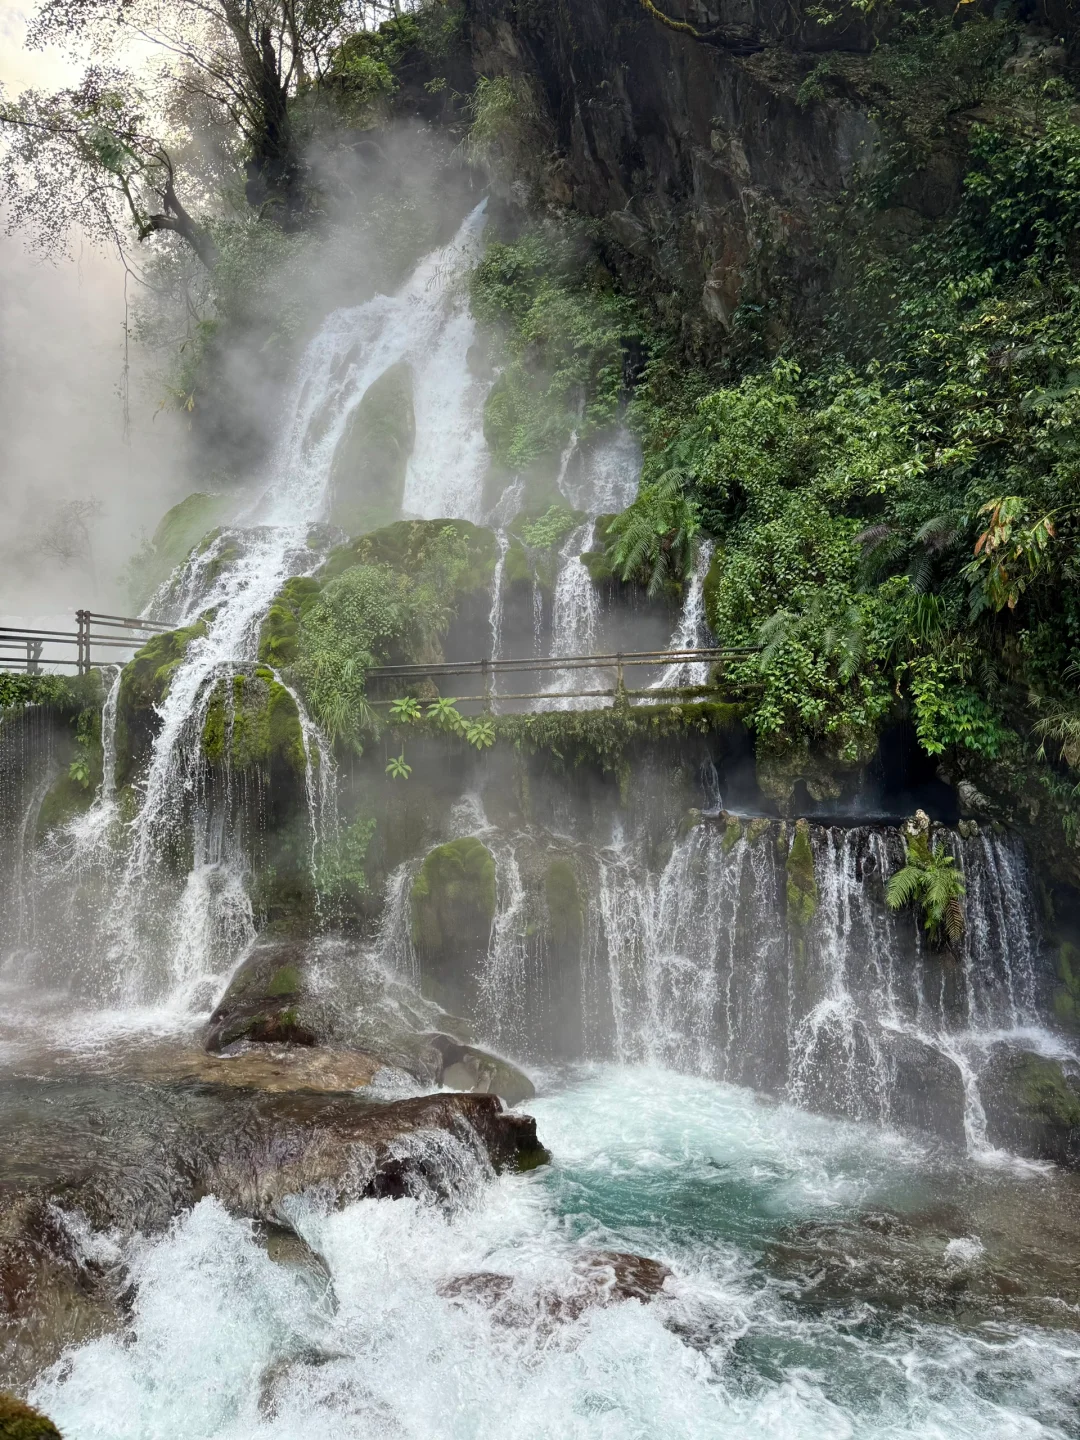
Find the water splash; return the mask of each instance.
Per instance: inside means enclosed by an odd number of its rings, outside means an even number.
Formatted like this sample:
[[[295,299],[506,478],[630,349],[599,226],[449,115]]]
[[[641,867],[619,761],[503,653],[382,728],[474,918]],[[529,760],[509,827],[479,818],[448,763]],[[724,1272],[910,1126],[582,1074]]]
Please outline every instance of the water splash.
[[[708,626],[705,611],[704,588],[715,547],[713,540],[705,540],[699,546],[679,622],[668,646],[669,651],[678,651],[707,648],[716,642]],[[668,665],[651,688],[662,689],[705,685],[709,680],[709,663],[683,661]]]

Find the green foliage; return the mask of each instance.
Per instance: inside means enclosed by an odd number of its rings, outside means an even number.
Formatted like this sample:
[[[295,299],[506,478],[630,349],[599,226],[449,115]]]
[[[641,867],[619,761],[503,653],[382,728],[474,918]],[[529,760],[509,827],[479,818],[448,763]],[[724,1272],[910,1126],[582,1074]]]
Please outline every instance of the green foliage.
[[[396,757],[392,757],[386,767],[386,774],[394,779],[408,779],[412,772],[412,767],[404,760],[404,751]]]
[[[822,93],[876,93],[896,144],[887,166],[854,191],[827,243],[842,275],[823,338],[737,379],[680,373],[658,347],[630,407],[646,455],[640,497],[607,531],[605,553],[616,574],[666,588],[683,580],[701,536],[716,541],[705,597],[710,625],[720,644],[763,646],[760,656],[727,665],[725,682],[748,701],[760,755],[825,756],[843,766],[871,755],[882,723],[906,712],[926,753],[985,761],[1016,753],[1034,725],[1050,750],[1045,784],[1080,730],[1068,666],[1080,661],[1080,269],[1080,130],[1074,96],[1061,81],[1008,81],[1008,99],[971,130],[966,179],[952,213],[905,241],[887,221],[936,149],[949,108],[1001,80],[1000,60],[1010,36],[998,21],[958,26],[955,38],[921,18],[873,57],[832,57]],[[899,119],[921,104],[938,118],[904,130]]]
[[[413,941],[421,951],[430,954],[464,942],[485,943],[496,910],[496,878],[494,857],[484,844],[476,837],[466,837],[437,847],[427,855],[413,883],[411,894]]]
[[[467,741],[470,745],[479,751],[492,747],[495,743],[496,733],[493,721],[484,719],[464,722],[464,734]]]
[[[409,723],[420,718],[421,714],[420,704],[414,697],[404,697],[396,700],[390,706],[390,717],[396,723]]]
[[[437,728],[455,735],[465,734],[466,723],[456,707],[456,700],[449,697],[441,697],[428,705],[425,718]]]
[[[36,676],[0,670],[0,719],[3,711],[33,705],[47,706],[63,714],[74,717],[93,705],[100,707],[102,696],[101,674],[96,670],[85,676],[69,676],[49,674]]]
[[[961,872],[956,871],[954,857],[947,852],[943,843],[933,844],[927,828],[909,833],[906,844],[906,864],[889,878],[886,889],[886,902],[890,909],[897,910],[911,903],[921,908],[925,928],[931,941],[938,943],[944,938],[951,947],[959,944],[963,937],[965,926],[962,898],[966,891]]]
[[[378,822],[373,818],[360,816],[350,824],[341,826],[338,833],[320,845],[316,873],[316,887],[321,897],[332,901],[339,901],[367,893],[369,888],[365,865],[368,850]]]
[[[623,392],[624,348],[642,338],[642,323],[632,302],[615,292],[609,273],[593,259],[583,232],[544,226],[529,231],[513,244],[492,243],[471,279],[472,310],[479,320],[496,328],[501,348],[502,369],[485,408],[485,433],[498,461],[520,469],[541,455],[563,447],[574,430],[583,436],[615,420]]]
[[[525,521],[518,528],[518,532],[525,545],[532,549],[549,549],[560,545],[574,528],[580,523],[579,513],[571,510],[565,506],[556,503],[550,506],[544,514],[534,519]]]

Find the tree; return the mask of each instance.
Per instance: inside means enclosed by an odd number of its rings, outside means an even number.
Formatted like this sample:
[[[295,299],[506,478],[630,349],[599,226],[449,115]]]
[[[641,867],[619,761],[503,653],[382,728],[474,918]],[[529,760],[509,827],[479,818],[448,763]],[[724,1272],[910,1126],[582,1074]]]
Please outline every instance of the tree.
[[[0,166],[0,187],[11,225],[31,229],[40,248],[48,252],[61,248],[71,227],[77,223],[91,238],[124,248],[131,227],[140,241],[158,232],[173,232],[185,240],[209,269],[217,262],[217,248],[208,227],[194,218],[177,194],[175,161],[150,117],[147,99],[123,70],[91,67],[79,85],[50,94],[27,90],[18,101],[0,106],[0,121],[7,131],[8,147]]]
[[[79,85],[50,94],[28,91],[16,102],[0,103],[0,123],[10,143],[0,171],[0,194],[14,223],[30,227],[44,249],[57,249],[73,221],[123,248],[132,228],[139,241],[162,231],[179,235],[209,268],[218,258],[210,227],[218,200],[201,185],[197,166],[190,166],[181,186],[179,160],[193,123],[223,125],[235,135],[237,157],[244,166],[246,202],[290,230],[301,223],[306,204],[303,145],[294,125],[289,102],[324,75],[335,50],[349,34],[399,7],[389,0],[166,0],[43,0],[30,28],[29,43],[39,47],[59,43],[90,50],[97,58]],[[159,57],[153,100],[120,60],[133,41],[152,47]]]

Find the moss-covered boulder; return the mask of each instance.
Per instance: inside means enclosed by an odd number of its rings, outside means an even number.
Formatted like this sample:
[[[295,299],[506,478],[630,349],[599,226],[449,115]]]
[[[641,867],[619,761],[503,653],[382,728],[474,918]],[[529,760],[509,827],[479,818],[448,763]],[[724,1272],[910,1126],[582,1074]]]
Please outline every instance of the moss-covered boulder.
[[[476,837],[466,837],[440,846],[429,852],[413,884],[411,894],[413,943],[426,953],[442,952],[456,945],[472,950],[487,945],[496,905],[496,883],[494,858],[486,846]]]
[[[494,856],[478,838],[466,837],[437,847],[426,856],[410,890],[412,938],[420,961],[425,991],[452,1008],[471,1008],[475,998],[475,969],[487,950],[496,907],[496,881]]]
[[[401,513],[408,461],[415,441],[412,377],[407,363],[394,364],[368,388],[355,410],[336,449],[332,463],[330,486],[331,503],[330,520],[353,536],[394,521]]]
[[[231,679],[218,682],[206,711],[202,739],[204,753],[212,765],[228,765],[234,769],[257,768],[268,774],[284,769],[296,776],[304,776],[308,759],[297,704],[292,695],[268,668],[260,667],[251,674],[236,674]],[[316,765],[319,757],[316,752],[311,758]]]
[[[355,564],[386,565],[413,577],[425,569],[448,527],[452,527],[462,546],[462,563],[454,567],[453,588],[456,597],[478,590],[489,592],[498,556],[498,544],[493,531],[459,519],[434,519],[399,521],[362,536],[350,545],[340,547],[331,554],[319,577],[322,582],[333,578]]]
[[[816,881],[809,823],[806,819],[799,819],[795,824],[793,838],[786,862],[787,881],[786,886],[787,913],[789,923],[800,930],[808,925],[815,916],[818,906],[818,890]]]
[[[271,605],[264,619],[260,635],[259,652],[260,661],[277,669],[293,663],[297,657],[297,640],[300,623],[321,592],[320,582],[312,577],[294,577],[286,582]]]
[[[1074,1060],[1053,1058],[1018,1049],[1006,1041],[994,1046],[980,1081],[980,1093],[987,1118],[987,1136],[992,1144],[1027,1157],[1051,1161],[1072,1169],[1080,1168],[1080,1064]]]
[[[60,1432],[52,1422],[38,1411],[6,1392],[0,1392],[0,1440],[61,1440]]]
[[[194,492],[169,510],[158,525],[152,538],[130,564],[128,574],[128,587],[132,602],[138,608],[145,604],[157,589],[201,541],[223,524],[235,505],[235,499],[228,495]]]
[[[174,673],[182,662],[192,641],[206,635],[206,623],[199,621],[193,625],[156,635],[140,648],[124,668],[118,693],[116,729],[117,785],[122,787],[131,781],[147,756],[158,726],[157,708],[166,697]]]

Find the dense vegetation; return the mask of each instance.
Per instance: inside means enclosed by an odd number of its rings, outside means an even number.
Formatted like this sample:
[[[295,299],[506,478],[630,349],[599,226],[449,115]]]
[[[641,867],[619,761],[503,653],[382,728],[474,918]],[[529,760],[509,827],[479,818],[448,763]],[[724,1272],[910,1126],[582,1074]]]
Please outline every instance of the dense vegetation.
[[[1080,543],[1080,231],[1080,137],[1074,88],[1061,76],[1010,65],[1018,32],[1003,20],[940,23],[916,16],[870,57],[825,57],[802,87],[806,105],[862,89],[886,137],[877,164],[820,223],[821,255],[833,276],[832,305],[814,321],[768,341],[771,297],[745,290],[726,356],[710,370],[688,364],[643,292],[635,309],[612,291],[596,262],[574,269],[544,228],[492,249],[473,286],[477,312],[509,327],[515,368],[491,407],[494,439],[521,458],[569,429],[568,413],[609,418],[621,393],[645,447],[645,469],[638,501],[607,527],[609,558],[622,578],[660,590],[684,582],[704,538],[716,541],[706,590],[708,619],[722,642],[764,647],[728,673],[736,697],[748,701],[764,780],[778,796],[811,771],[827,791],[832,772],[869,759],[885,722],[908,716],[924,751],[1009,793],[1035,781],[1074,839],[1073,783],[1080,760],[1080,609],[1075,588]],[[955,202],[939,221],[914,224],[903,198],[946,141],[947,119],[963,110],[961,180]],[[643,350],[649,357],[629,396],[621,385]],[[564,337],[572,337],[573,375],[565,389]]]

